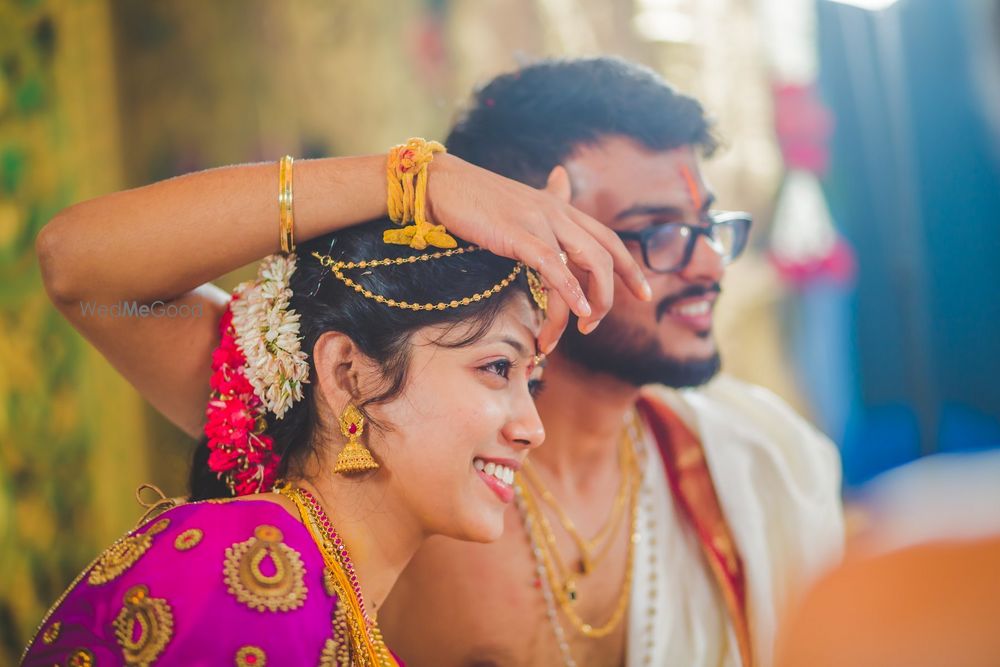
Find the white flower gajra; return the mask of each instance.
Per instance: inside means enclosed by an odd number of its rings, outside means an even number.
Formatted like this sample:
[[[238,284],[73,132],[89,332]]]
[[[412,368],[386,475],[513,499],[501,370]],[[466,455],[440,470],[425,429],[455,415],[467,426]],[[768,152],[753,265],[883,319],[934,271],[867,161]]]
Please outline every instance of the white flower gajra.
[[[302,399],[302,384],[308,382],[309,366],[300,344],[299,323],[300,315],[288,307],[292,293],[288,282],[296,267],[296,256],[274,254],[265,258],[259,267],[257,280],[241,283],[234,291],[240,296],[232,302],[232,322],[237,344],[247,359],[246,374],[256,394],[266,409],[280,419],[294,402]]]

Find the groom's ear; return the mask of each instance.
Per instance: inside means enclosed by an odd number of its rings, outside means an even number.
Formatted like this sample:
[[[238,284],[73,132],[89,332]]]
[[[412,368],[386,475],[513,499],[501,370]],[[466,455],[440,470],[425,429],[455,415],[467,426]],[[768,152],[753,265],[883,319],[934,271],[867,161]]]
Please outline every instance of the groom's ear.
[[[568,204],[573,198],[573,181],[569,176],[569,171],[562,164],[556,164],[549,173],[549,177],[545,180],[545,187],[542,189],[553,194],[561,200]]]
[[[568,172],[564,166],[560,164],[555,166],[548,175],[546,185],[543,189],[552,194],[565,203],[570,203],[572,196],[572,186]]]

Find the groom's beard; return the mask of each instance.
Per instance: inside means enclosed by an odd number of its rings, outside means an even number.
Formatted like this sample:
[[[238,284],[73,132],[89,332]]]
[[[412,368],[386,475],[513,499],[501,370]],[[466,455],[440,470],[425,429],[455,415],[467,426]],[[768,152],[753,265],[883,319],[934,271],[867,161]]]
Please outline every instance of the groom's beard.
[[[594,332],[584,336],[577,330],[575,318],[572,318],[557,348],[564,356],[586,369],[598,373],[605,373],[638,387],[648,384],[660,384],[675,388],[700,386],[714,377],[720,371],[721,359],[717,350],[705,358],[679,358],[665,354],[658,339],[639,328],[629,326],[608,315]],[[691,295],[685,293],[674,298],[663,299],[656,311],[658,321],[664,316],[674,300]]]

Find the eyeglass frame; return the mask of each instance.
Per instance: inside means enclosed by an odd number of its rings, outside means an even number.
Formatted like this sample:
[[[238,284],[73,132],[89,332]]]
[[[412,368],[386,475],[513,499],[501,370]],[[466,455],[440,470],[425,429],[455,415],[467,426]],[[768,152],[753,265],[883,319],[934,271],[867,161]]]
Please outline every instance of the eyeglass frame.
[[[726,266],[739,257],[746,248],[753,220],[751,215],[747,212],[741,211],[713,211],[706,214],[709,219],[707,224],[697,225],[676,221],[654,224],[637,231],[616,231],[617,236],[624,242],[631,241],[638,242],[641,248],[644,263],[649,270],[658,273],[674,273],[682,270],[690,263],[698,238],[703,235],[711,242],[716,241],[712,236],[712,231],[717,225],[729,223],[735,220],[746,221],[745,234],[742,246],[724,262]],[[648,253],[648,240],[665,227],[682,227],[690,230],[682,258],[674,267],[664,270],[654,268],[650,263]]]

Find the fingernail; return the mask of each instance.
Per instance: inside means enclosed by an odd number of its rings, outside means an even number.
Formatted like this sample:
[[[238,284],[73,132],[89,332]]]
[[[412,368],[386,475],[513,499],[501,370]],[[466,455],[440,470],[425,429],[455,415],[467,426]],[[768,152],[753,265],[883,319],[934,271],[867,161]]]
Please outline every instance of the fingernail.
[[[601,320],[596,320],[581,327],[581,333],[585,334],[589,334],[596,329],[599,324],[600,324]]]
[[[578,299],[579,308],[580,312],[578,314],[579,317],[589,317],[592,313],[592,309],[587,300],[585,296],[580,295]]]
[[[543,350],[543,354],[547,355],[551,354],[557,346],[558,341],[551,341]]]
[[[644,300],[648,301],[652,301],[652,290],[650,285],[646,279],[645,276],[641,276],[642,284],[641,282]]]

